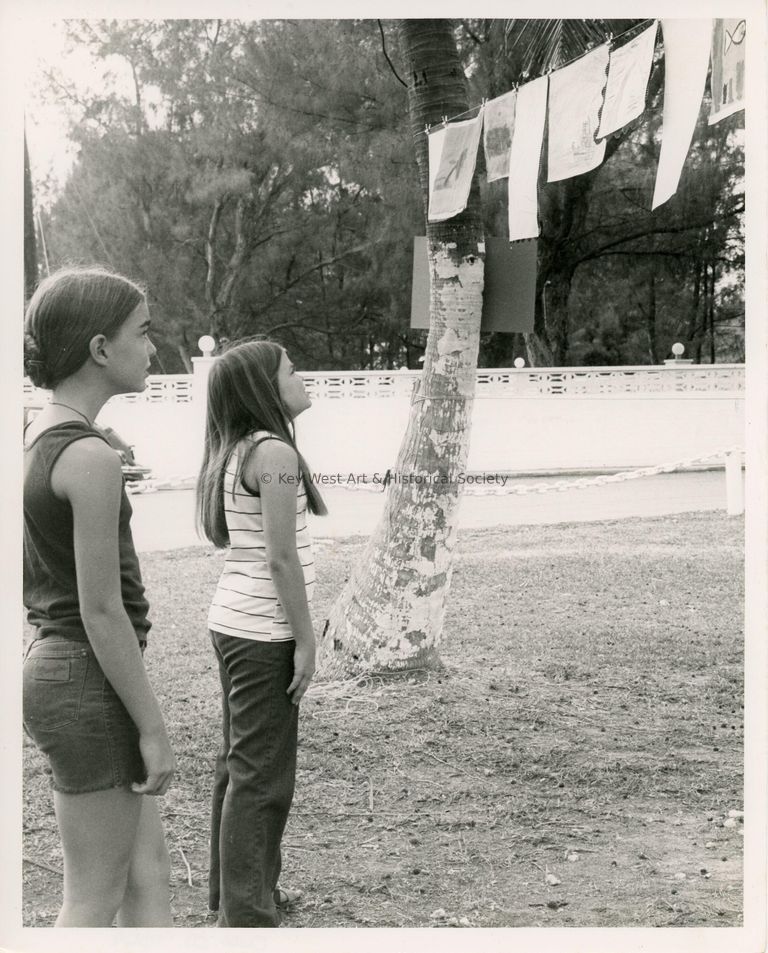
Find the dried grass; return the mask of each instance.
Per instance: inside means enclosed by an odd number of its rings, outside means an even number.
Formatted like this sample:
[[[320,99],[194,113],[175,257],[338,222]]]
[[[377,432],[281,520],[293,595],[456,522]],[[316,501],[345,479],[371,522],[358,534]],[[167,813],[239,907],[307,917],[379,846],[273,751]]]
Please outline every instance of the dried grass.
[[[668,518],[465,533],[460,539],[442,650],[444,669],[316,683],[303,701],[297,794],[285,838],[284,880],[305,890],[287,922],[296,927],[369,926],[737,926],[742,923],[741,826],[723,827],[729,809],[742,807],[742,523],[717,513]],[[156,624],[147,663],[171,727],[179,765],[178,778],[162,803],[173,861],[174,903],[178,926],[213,926],[206,909],[208,800],[219,729],[218,683],[204,627],[208,596],[215,584],[221,556],[196,550],[147,555],[142,561]],[[25,924],[52,923],[60,892],[60,854],[42,760],[33,748],[25,748]],[[363,546],[355,539],[324,544],[318,556],[317,619],[325,614]]]

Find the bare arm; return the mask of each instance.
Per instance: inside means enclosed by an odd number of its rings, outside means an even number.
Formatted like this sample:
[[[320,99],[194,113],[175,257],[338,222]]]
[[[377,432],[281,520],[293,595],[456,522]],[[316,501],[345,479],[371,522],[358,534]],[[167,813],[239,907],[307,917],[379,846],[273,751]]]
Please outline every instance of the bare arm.
[[[72,508],[75,559],[79,602],[84,626],[95,655],[107,678],[139,729],[141,749],[148,775],[146,783],[134,786],[136,793],[163,794],[168,787],[175,765],[160,708],[149,683],[136,636],[122,601],[119,558],[118,527],[122,479],[117,454],[98,439],[85,438],[67,447],[54,466],[51,481],[54,494],[68,500]]]
[[[287,691],[297,705],[311,681],[315,665],[315,637],[308,605],[303,571],[296,546],[296,499],[299,472],[297,455],[293,449],[281,441],[269,440],[258,446],[246,465],[244,475],[247,485],[258,486],[262,500],[262,514],[268,567],[296,643],[294,678]]]

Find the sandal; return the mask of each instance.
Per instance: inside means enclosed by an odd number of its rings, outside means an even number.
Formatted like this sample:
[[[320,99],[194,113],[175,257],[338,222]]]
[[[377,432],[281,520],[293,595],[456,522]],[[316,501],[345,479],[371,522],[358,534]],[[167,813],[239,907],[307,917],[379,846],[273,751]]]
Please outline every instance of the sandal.
[[[279,908],[285,908],[301,898],[304,893],[298,889],[289,889],[278,887],[273,892],[273,897],[275,905]]]

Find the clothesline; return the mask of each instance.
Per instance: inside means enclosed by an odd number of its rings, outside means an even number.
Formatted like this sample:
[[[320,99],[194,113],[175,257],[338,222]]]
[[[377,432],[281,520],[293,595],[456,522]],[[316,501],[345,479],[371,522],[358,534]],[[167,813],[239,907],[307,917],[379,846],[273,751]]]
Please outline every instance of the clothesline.
[[[629,28],[616,36],[609,35],[608,40],[604,43],[591,48],[556,67],[550,67],[546,75],[550,75],[556,69],[562,69],[577,61],[603,45],[610,45],[628,34],[645,27],[655,22],[656,18],[649,18]],[[436,131],[450,123],[481,109],[489,100],[484,97],[480,103],[450,117],[443,117],[441,122],[434,124],[426,124],[423,134],[428,135],[432,128]],[[512,86],[512,89],[516,89],[525,84],[517,83]]]
[[[665,68],[661,146],[651,209],[657,208],[674,195],[693,136],[711,60],[712,64],[712,103],[710,124],[744,107],[744,21],[733,20],[648,18],[618,36],[633,35],[617,45],[612,37],[576,58],[503,94],[452,118],[475,114],[462,122],[444,122],[425,129],[429,151],[429,222],[442,222],[463,212],[468,202],[481,136],[485,147],[487,182],[508,179],[509,241],[534,238],[539,234],[538,191],[542,142],[547,128],[547,182],[556,182],[593,171],[604,159],[607,137],[635,120],[645,111],[659,22],[663,33]],[[739,40],[725,44],[734,35]]]

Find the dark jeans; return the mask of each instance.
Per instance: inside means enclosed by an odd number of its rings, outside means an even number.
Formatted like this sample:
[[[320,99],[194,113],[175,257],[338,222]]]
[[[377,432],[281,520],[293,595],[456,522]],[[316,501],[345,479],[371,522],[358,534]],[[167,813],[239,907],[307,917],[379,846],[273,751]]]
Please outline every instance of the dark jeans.
[[[280,920],[273,895],[281,869],[280,844],[294,792],[297,744],[298,707],[292,704],[286,691],[292,679],[295,642],[262,642],[210,632],[222,683],[223,739],[216,763],[212,808],[209,889],[209,908],[219,911],[219,927],[277,927]]]

